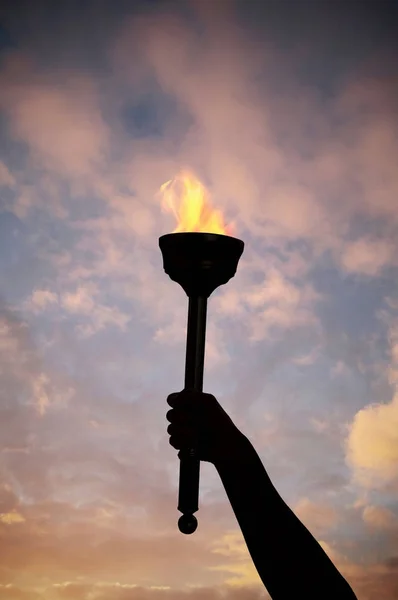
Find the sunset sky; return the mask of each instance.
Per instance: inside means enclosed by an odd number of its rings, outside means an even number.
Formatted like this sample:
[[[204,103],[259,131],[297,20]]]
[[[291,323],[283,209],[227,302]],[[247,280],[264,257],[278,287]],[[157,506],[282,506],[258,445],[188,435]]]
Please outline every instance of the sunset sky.
[[[183,388],[187,303],[184,291],[164,274],[157,238],[176,229],[175,216],[162,209],[158,188],[187,167],[206,185],[211,201],[246,244],[236,277],[209,299],[204,391],[212,393],[256,448],[277,490],[314,535],[355,590],[359,600],[392,600],[398,597],[398,23],[397,3],[388,1],[178,0],[9,0],[0,8],[0,600],[259,600],[268,597],[252,563],[216,470],[206,462],[201,467],[199,525],[194,535],[184,536],[177,530],[178,458],[166,431],[167,394]]]

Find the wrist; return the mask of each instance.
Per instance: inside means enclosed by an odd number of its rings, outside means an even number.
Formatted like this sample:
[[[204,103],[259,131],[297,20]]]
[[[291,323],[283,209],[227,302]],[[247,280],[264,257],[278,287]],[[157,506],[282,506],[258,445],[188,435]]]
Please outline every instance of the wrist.
[[[217,470],[222,470],[230,468],[235,468],[253,463],[257,454],[249,439],[237,429],[237,434],[233,444],[228,448],[223,456],[219,456],[213,463]]]

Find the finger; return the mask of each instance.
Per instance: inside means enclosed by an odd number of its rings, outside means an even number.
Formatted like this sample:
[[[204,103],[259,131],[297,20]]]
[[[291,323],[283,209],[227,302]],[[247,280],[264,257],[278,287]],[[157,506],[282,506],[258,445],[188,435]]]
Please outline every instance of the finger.
[[[176,433],[176,429],[175,425],[171,424],[167,427],[167,433],[170,435],[172,435]]]
[[[184,410],[193,413],[201,410],[204,404],[204,397],[205,395],[201,392],[194,390],[189,389],[187,390],[182,390],[175,399],[172,399],[173,407],[180,411]]]
[[[176,436],[191,439],[195,439],[193,438],[197,435],[193,428],[188,426],[183,426],[176,424],[170,424],[167,428],[167,433],[172,436]]]
[[[192,389],[185,389],[180,392],[177,399],[176,406],[186,404],[192,406],[195,410],[199,410],[201,411],[206,410],[211,407],[218,403],[214,396],[211,394]]]
[[[193,425],[195,421],[195,416],[190,408],[184,406],[177,409],[170,409],[166,414],[166,419],[171,423],[175,423],[183,425]]]
[[[178,434],[179,435],[174,435],[170,437],[169,442],[170,445],[174,448],[178,450],[191,448],[196,447],[195,440],[189,437]]]
[[[200,400],[204,393],[200,391],[193,388],[185,388],[175,395],[178,397],[176,399],[178,403],[186,402],[190,401],[191,402],[195,401]],[[169,395],[173,397],[173,394]]]
[[[167,398],[167,403],[173,408],[179,408],[193,403],[196,398],[195,394],[183,390],[183,391],[175,393],[170,394]]]
[[[181,403],[188,400],[195,401],[206,400],[207,402],[211,401],[215,402],[215,397],[211,394],[200,391],[193,388],[185,388],[179,392],[172,393],[167,397],[167,401],[170,406],[174,407],[177,403]]]
[[[200,398],[203,393],[191,388],[185,388],[179,392],[171,393],[167,398],[167,403],[174,408],[175,407],[183,402],[196,398]]]
[[[180,392],[176,392],[178,393],[171,393],[167,398],[167,403],[172,407],[174,407],[177,399],[180,394]]]
[[[171,438],[170,436],[169,443],[170,445],[177,450],[181,449],[181,446],[178,439],[174,436],[172,436]]]
[[[191,428],[181,428],[174,425],[170,425],[167,430],[170,436],[170,443],[173,447],[184,448],[196,447],[199,441],[197,433]]]
[[[176,411],[169,411],[166,416],[169,421],[183,421],[187,419],[191,419],[197,423],[203,422],[206,418],[209,412],[214,409],[218,410],[222,409],[213,395],[205,393],[192,389],[184,389],[180,392],[170,394],[167,399],[168,404]]]

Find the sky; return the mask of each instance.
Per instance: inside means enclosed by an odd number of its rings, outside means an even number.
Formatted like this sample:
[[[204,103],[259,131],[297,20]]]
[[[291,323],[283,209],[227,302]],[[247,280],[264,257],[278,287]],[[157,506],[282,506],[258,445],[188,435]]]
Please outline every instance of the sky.
[[[398,596],[398,150],[397,3],[386,1],[181,0],[4,1],[0,13],[0,594],[1,600],[258,600],[268,597],[253,565],[217,472],[211,464],[202,462],[197,532],[184,537],[177,529],[178,458],[166,431],[167,395],[183,388],[187,299],[182,289],[164,274],[157,238],[176,229],[175,216],[161,209],[158,188],[187,167],[205,184],[212,202],[246,245],[236,276],[209,299],[204,391],[214,394],[243,433],[251,440],[279,493],[310,530],[362,600],[391,600]]]

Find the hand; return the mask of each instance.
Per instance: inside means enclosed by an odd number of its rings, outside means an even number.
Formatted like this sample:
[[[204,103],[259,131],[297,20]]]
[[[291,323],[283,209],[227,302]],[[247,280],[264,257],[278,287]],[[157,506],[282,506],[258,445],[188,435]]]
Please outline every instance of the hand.
[[[249,443],[247,438],[241,433],[213,395],[193,390],[185,389],[178,393],[170,394],[167,399],[168,404],[173,408],[167,412],[166,418],[171,423],[166,430],[170,435],[169,443],[177,450],[192,448],[196,449],[200,460],[210,462],[216,465],[218,463],[238,459]]]

